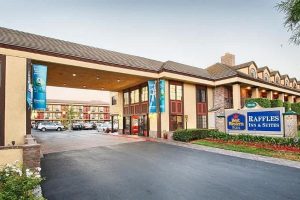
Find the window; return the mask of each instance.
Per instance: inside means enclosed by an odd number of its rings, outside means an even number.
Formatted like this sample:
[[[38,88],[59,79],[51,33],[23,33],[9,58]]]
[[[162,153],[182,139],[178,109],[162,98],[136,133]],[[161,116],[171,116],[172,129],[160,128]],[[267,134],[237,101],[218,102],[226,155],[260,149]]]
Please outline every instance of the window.
[[[139,89],[135,89],[137,90],[134,90],[130,92],[130,96],[131,104],[138,103],[139,103]]]
[[[170,87],[170,99],[173,100],[179,100],[181,101],[182,99],[183,89],[182,85],[177,85],[171,84]]]
[[[280,78],[278,77],[277,76],[275,81],[277,85],[278,84],[280,83]]]
[[[113,105],[117,105],[117,100],[116,96],[112,96],[112,100],[111,104]]]
[[[175,131],[176,130],[185,128],[183,126],[183,116],[181,115],[172,115],[174,116],[170,116],[170,123],[171,121],[170,125],[171,131]]]
[[[289,80],[286,79],[285,82],[285,86],[289,86]]]
[[[200,103],[205,103],[206,101],[206,90],[204,89],[198,89],[197,92],[197,102],[199,103],[202,102]]]
[[[251,77],[256,78],[256,71],[253,67],[250,71],[250,73]]]
[[[264,75],[264,80],[268,82],[269,82],[269,75],[270,74],[266,73]]]
[[[296,89],[297,89],[297,82],[296,84],[295,82],[293,87]]]
[[[144,102],[148,101],[148,87],[146,86],[144,87],[142,87],[141,96],[141,101]]]
[[[202,129],[206,129],[207,127],[207,116],[205,115],[198,115],[197,118],[197,128]]]
[[[125,92],[123,96],[124,96],[124,105],[128,105],[129,103],[129,93],[127,92]]]

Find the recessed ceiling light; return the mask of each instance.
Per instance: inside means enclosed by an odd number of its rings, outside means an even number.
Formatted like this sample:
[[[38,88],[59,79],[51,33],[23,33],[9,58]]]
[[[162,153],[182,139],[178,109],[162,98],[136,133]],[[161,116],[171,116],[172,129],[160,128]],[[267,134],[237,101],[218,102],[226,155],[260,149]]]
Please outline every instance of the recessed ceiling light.
[[[98,75],[96,79],[99,80],[100,78]]]
[[[65,83],[62,85],[66,86],[68,84]]]
[[[86,88],[85,84],[83,87]]]
[[[101,88],[101,90],[104,90],[104,88]]]
[[[75,75],[77,74],[73,73],[73,77],[77,76]]]
[[[120,82],[119,78],[117,81],[118,82]]]
[[[251,90],[250,89],[252,88],[250,86],[245,89]]]

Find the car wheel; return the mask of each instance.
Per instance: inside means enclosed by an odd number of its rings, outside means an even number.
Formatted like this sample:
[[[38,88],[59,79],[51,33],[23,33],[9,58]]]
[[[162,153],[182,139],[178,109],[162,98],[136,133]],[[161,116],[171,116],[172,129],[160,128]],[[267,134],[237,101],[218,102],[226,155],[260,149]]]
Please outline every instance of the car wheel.
[[[57,131],[61,131],[62,130],[59,126],[59,128],[57,128]]]
[[[44,132],[46,131],[46,128],[44,128],[40,129]]]

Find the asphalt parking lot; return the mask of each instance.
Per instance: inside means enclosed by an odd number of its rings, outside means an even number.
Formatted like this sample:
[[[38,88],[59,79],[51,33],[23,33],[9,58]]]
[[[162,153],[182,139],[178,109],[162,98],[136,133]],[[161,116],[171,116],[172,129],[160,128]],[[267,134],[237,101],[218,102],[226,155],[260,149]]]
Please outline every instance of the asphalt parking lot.
[[[238,199],[270,199],[274,200],[291,199],[299,199],[300,193],[300,169],[291,168],[262,162],[244,159],[165,144],[153,142],[132,140],[130,141],[74,150],[70,149],[65,151],[45,154],[42,160],[42,174],[46,179],[42,186],[44,197],[50,200],[55,199],[140,199],[146,200],[151,199],[223,199],[233,200]],[[103,134],[98,137],[91,137],[95,140],[102,140]],[[114,140],[120,138],[115,136],[106,136]],[[50,143],[56,140],[53,137]],[[44,145],[49,141],[44,140]]]

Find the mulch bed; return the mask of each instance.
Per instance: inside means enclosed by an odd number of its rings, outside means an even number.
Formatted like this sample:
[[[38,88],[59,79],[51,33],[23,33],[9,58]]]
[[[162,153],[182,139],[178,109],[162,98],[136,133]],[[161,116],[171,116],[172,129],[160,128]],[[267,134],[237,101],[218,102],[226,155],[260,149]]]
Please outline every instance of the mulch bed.
[[[218,139],[214,139],[206,138],[207,139],[203,139],[203,140],[211,142],[213,142],[221,144],[226,144],[239,145],[251,147],[267,149],[277,151],[287,152],[296,153],[300,153],[300,148],[298,147],[285,146],[277,145],[272,145],[264,143],[255,142],[251,142],[233,141],[226,141]]]

